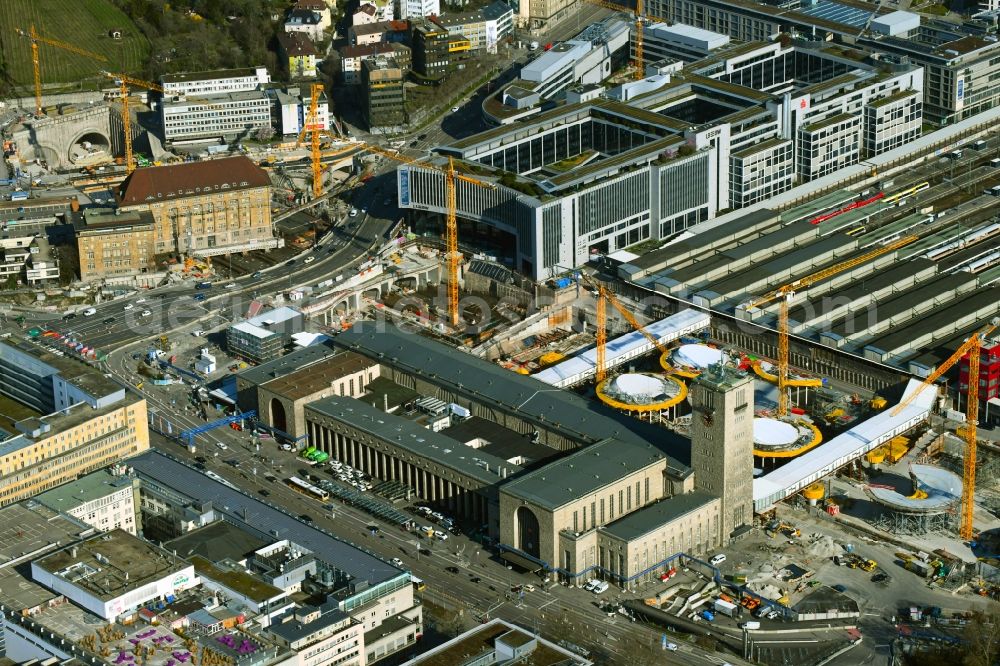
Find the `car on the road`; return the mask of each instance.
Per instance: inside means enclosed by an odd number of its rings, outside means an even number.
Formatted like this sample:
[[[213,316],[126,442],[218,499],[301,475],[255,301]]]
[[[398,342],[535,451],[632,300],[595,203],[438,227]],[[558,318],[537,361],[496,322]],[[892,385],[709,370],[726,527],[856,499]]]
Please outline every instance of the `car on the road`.
[[[397,567],[403,567],[404,565],[403,561],[399,558],[392,558],[391,563],[393,565]]]
[[[200,337],[204,335],[205,335],[205,331],[201,329],[196,329],[198,330],[192,331],[192,335],[196,337]]]
[[[204,290],[209,289],[213,286],[211,282],[202,282],[197,284],[195,288],[199,290]]]
[[[363,214],[367,214],[367,207],[362,207],[361,209],[361,213]]]
[[[422,141],[427,139],[427,136],[429,136],[425,133],[418,136],[418,140]]]
[[[355,208],[351,208],[349,212],[349,217],[356,217],[358,214],[358,210]]]
[[[83,315],[88,317],[93,315],[97,312],[95,308],[88,308],[83,311]]]
[[[76,313],[72,313],[72,312],[65,315],[61,318],[65,321],[71,320],[77,317]]]
[[[266,489],[261,489],[257,491],[259,495],[266,497],[270,495],[270,492]]]
[[[206,299],[206,295],[203,293],[199,293],[194,296],[194,300],[198,301],[202,301]]]
[[[448,566],[447,568],[446,566],[446,571],[453,574],[459,574],[460,572],[459,568],[454,566]]]
[[[195,460],[200,463],[206,463],[207,461],[206,457],[200,456],[196,456]]]
[[[297,261],[293,258],[292,258],[285,263],[286,266],[290,266],[295,264],[296,262]]]
[[[671,642],[667,642],[665,645],[665,649],[669,651],[677,651],[679,646],[675,643]]]
[[[115,322],[115,320],[113,317],[109,317],[103,320],[104,325],[105,324],[110,324]]]
[[[263,273],[261,271],[257,271],[253,273],[251,277],[254,279],[258,279],[262,277]]]
[[[136,299],[135,302],[137,304],[145,303],[147,299],[145,298],[138,298],[140,299]]]
[[[309,255],[304,261],[305,264],[309,264],[315,261],[316,260],[315,256]]]
[[[148,310],[144,310],[141,312],[141,316],[143,317],[147,317],[152,315],[152,312]]]
[[[887,573],[883,572],[879,572],[871,577],[871,582],[886,585],[891,581],[891,577]]]
[[[219,449],[224,450],[228,450],[228,446],[225,444],[221,442],[216,442],[216,445]]]
[[[313,518],[307,514],[299,514],[299,519],[305,522],[312,522]]]
[[[453,113],[457,113],[459,111],[459,107],[457,106],[451,108],[451,112]]]
[[[847,587],[841,584],[837,584],[832,586],[832,590],[833,589],[841,593],[845,593],[847,589]]]
[[[131,303],[127,303],[123,308],[124,311],[128,311],[133,310],[135,306]]]
[[[234,283],[227,283],[224,288],[227,289],[233,289],[237,287],[238,286]]]
[[[477,584],[481,582],[483,578],[476,576],[474,576],[470,575],[470,583]]]

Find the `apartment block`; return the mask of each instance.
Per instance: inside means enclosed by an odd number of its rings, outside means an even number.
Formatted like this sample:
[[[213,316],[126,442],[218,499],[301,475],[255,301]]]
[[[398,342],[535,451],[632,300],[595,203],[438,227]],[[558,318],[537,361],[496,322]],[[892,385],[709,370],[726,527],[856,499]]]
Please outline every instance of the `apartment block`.
[[[379,56],[362,61],[361,86],[365,96],[365,103],[363,107],[363,116],[370,131],[398,131],[406,125],[405,96],[405,84],[406,72],[393,58],[385,56]]]
[[[202,257],[256,249],[279,247],[282,239],[273,237],[270,202],[271,184],[266,173],[245,156],[232,157],[136,170],[119,185],[115,193],[121,213],[144,212],[151,214],[154,220],[153,253],[158,254],[168,252],[187,253]]]
[[[135,536],[139,531],[138,483],[134,476],[129,474],[127,465],[122,463],[91,473],[35,496],[35,501],[53,510],[70,515],[103,532],[119,529]]]
[[[454,35],[461,35],[469,40],[470,50],[497,53],[498,45],[512,34],[514,10],[505,2],[498,0],[477,11],[445,14],[433,20]]]
[[[52,252],[48,241],[44,236],[27,235],[4,238],[0,238],[0,281],[5,282],[12,279],[18,284],[35,285],[59,279],[59,265]]]
[[[413,70],[425,79],[439,79],[447,73],[450,61],[448,48],[449,42],[449,35],[448,30],[427,19],[416,19],[410,21],[411,29],[411,46],[413,53]]]
[[[75,479],[79,476],[145,451],[149,446],[145,400],[128,393],[120,385],[107,379],[97,370],[79,362],[55,355],[27,342],[14,344],[0,343],[0,394],[17,404],[4,409],[1,427],[7,436],[0,445],[0,504],[10,504]],[[16,420],[7,414],[21,415]]]
[[[294,79],[309,78],[315,78],[317,74],[317,49],[310,40],[298,33],[279,32],[278,37],[279,53],[282,58],[290,77]]]

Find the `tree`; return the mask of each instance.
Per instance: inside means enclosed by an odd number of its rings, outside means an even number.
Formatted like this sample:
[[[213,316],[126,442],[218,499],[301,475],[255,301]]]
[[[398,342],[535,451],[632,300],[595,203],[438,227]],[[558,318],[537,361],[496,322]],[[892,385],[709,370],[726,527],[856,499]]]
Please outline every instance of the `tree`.
[[[1000,657],[1000,610],[991,609],[989,613],[981,611],[974,611],[973,616],[965,630],[966,652],[963,662],[963,666],[993,666]]]
[[[265,126],[257,129],[254,136],[256,140],[263,143],[269,141],[273,138],[275,134],[275,130],[270,126]]]

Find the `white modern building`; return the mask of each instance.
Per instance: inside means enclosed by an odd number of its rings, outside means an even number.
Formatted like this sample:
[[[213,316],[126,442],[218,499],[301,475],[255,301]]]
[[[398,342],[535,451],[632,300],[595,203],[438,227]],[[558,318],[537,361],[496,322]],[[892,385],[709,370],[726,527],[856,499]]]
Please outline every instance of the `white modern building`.
[[[649,64],[666,59],[675,59],[688,63],[700,60],[716,50],[726,46],[730,43],[730,38],[725,35],[683,24],[652,23],[644,28],[643,35],[644,61]],[[635,39],[633,34],[631,48],[634,59],[635,49]]]
[[[234,92],[258,90],[272,81],[266,67],[258,66],[249,68],[163,75],[161,81],[165,97],[203,96]]]
[[[277,127],[280,133],[285,136],[297,136],[303,127],[310,111],[311,101],[311,92],[301,93],[299,88],[289,88],[283,91],[279,90],[272,91],[275,102],[275,109],[277,117]],[[329,130],[329,105],[325,92],[318,101],[316,123],[324,130]]]
[[[574,84],[596,84],[605,80],[612,72],[614,55],[623,53],[629,42],[630,30],[628,24],[618,18],[589,27],[574,39],[556,45],[522,68],[520,79],[531,84],[533,91],[543,99],[548,99]]]
[[[440,0],[398,0],[398,7],[395,14],[401,19],[423,18],[431,16],[436,16],[441,15]]]
[[[137,518],[138,512],[136,483],[134,477],[128,474],[126,465],[117,465],[85,476],[35,496],[34,500],[46,507],[72,516],[104,532],[120,529],[133,535],[137,534]]]
[[[173,101],[164,101],[160,107],[165,141],[169,144],[180,141],[197,141],[232,138],[265,127],[272,127],[271,98],[262,90],[248,90],[246,91],[199,97],[197,101],[193,99],[181,99]]]
[[[31,576],[37,583],[60,594],[90,612],[107,621],[114,621],[121,616],[129,614],[150,601],[167,599],[199,584],[193,565],[150,543],[119,529],[71,545],[31,562]]]
[[[507,234],[513,268],[541,280],[569,267],[584,265],[594,254],[607,254],[650,240],[661,240],[716,216],[719,210],[743,208],[790,189],[795,181],[809,180],[916,139],[921,127],[923,68],[884,55],[877,59],[819,43],[756,42],[723,48],[708,58],[650,81],[643,94],[623,103],[615,92],[544,111],[544,101],[533,109],[509,107],[506,89],[484,101],[483,113],[492,124],[504,124],[504,114],[535,112],[529,119],[468,137],[438,149],[444,155],[476,164],[482,177],[495,168],[496,187],[491,190],[459,184],[457,213]],[[444,180],[434,171],[402,166],[397,169],[400,207],[411,210],[411,225],[418,233],[437,228],[444,211]],[[552,94],[571,79],[568,74],[575,50],[585,51],[580,39],[564,51],[541,57],[521,77],[535,76],[534,91]]]

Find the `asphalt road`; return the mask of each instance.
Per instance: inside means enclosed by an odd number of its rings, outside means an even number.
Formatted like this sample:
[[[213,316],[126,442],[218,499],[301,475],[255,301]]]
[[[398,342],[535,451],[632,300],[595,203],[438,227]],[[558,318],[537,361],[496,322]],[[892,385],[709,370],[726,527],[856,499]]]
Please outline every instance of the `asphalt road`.
[[[386,194],[377,195],[374,188],[364,188],[356,205],[369,208],[373,214],[361,214],[331,231],[320,247],[302,254],[292,260],[265,270],[260,278],[249,276],[214,283],[211,289],[195,290],[196,280],[189,280],[187,284],[167,286],[145,291],[130,298],[111,301],[94,306],[96,313],[88,317],[79,313],[70,321],[49,313],[26,314],[26,324],[40,323],[102,351],[110,351],[140,340],[151,339],[165,333],[186,332],[200,328],[211,328],[243,317],[251,300],[257,296],[315,283],[349,270],[365,260],[373,246],[379,245],[393,222],[394,206],[385,206],[382,199]],[[304,263],[307,256],[317,257],[311,264]],[[197,294],[205,294],[205,300],[194,300]],[[229,283],[237,286],[227,289]]]

